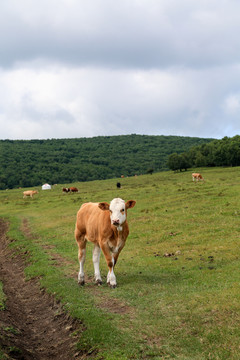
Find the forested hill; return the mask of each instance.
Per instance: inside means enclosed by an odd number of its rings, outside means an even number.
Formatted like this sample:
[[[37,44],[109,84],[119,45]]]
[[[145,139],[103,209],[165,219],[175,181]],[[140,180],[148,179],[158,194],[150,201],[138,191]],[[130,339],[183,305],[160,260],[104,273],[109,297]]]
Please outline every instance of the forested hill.
[[[129,176],[137,174],[143,174],[148,172],[166,170],[168,155],[174,152],[181,153],[190,149],[191,147],[207,143],[213,139],[206,139],[189,137],[167,136],[127,135],[121,136],[105,136],[89,138],[38,140],[0,140],[0,189],[36,186],[47,182],[51,184],[58,183],[69,183],[79,181],[85,181],[118,177],[122,175]]]
[[[240,135],[237,135],[231,138],[227,137],[227,136],[220,140],[215,140],[207,143],[192,147],[191,149],[181,154],[177,153],[171,154],[168,159],[168,164],[169,168],[175,171],[180,170],[186,169],[190,167],[199,167],[230,166],[240,166]]]

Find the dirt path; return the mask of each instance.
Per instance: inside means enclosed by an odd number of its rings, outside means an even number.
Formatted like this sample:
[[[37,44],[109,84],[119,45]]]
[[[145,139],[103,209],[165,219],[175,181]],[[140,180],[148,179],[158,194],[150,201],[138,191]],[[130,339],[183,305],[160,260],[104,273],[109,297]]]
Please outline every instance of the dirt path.
[[[0,344],[10,356],[10,359],[33,360],[63,360],[82,359],[86,357],[77,353],[75,345],[76,339],[72,334],[76,331],[80,331],[82,325],[74,321],[64,313],[60,305],[56,303],[52,297],[40,290],[37,280],[25,281],[24,276],[24,262],[21,256],[13,253],[7,246],[7,240],[6,236],[7,224],[0,219],[0,279],[3,283],[5,292],[7,299],[5,311],[0,311]]]

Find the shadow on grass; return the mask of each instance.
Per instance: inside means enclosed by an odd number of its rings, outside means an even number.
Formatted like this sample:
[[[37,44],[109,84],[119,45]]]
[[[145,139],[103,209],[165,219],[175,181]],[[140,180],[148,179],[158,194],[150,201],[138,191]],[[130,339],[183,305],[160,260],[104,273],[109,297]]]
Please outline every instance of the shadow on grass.
[[[139,273],[139,271],[134,274],[133,273],[129,274],[118,274],[117,277],[118,285],[129,284],[141,286],[150,285],[174,285],[180,281],[181,281],[182,277],[181,273],[177,272],[170,272],[162,273],[164,272],[156,273],[152,273],[141,271]]]

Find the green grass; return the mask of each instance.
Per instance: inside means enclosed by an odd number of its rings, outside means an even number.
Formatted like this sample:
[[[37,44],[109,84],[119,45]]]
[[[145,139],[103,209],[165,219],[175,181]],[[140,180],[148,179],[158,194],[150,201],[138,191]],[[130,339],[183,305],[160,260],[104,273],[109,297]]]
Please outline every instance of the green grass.
[[[6,298],[4,293],[3,290],[3,285],[1,281],[0,282],[0,311],[5,309],[5,302]]]
[[[39,277],[41,285],[60,299],[71,315],[82,320],[85,331],[79,336],[78,348],[87,351],[90,359],[176,359],[185,360],[222,359],[239,359],[240,316],[239,311],[240,296],[239,249],[240,227],[240,168],[216,168],[212,169],[200,169],[206,181],[202,183],[192,183],[191,172],[176,173],[168,172],[121,179],[122,189],[116,190],[116,179],[72,184],[80,189],[79,194],[62,194],[60,184],[49,191],[42,191],[33,199],[22,199],[22,190],[0,191],[0,213],[10,221],[9,237],[15,240],[11,245],[19,251],[28,252],[26,274],[28,278]],[[103,287],[96,287],[88,282],[85,287],[79,287],[77,283],[78,261],[74,233],[76,213],[82,203],[89,201],[108,201],[119,196],[126,200],[134,198],[137,202],[135,208],[129,210],[128,215],[130,233],[127,243],[120,256],[115,272],[119,286],[112,291],[104,282]],[[88,277],[93,277],[92,247],[89,243],[85,268]],[[29,226],[34,237],[26,236],[22,230],[23,219],[27,219]],[[107,267],[101,255],[101,270],[106,281]],[[115,311],[118,304],[126,311]],[[166,253],[175,255],[163,257]]]
[[[5,309],[5,305],[6,297],[3,291],[3,285],[1,281],[0,282],[0,311],[4,311]],[[0,359],[2,360],[6,360],[7,358],[6,354],[5,353],[1,348],[1,344],[0,347]]]

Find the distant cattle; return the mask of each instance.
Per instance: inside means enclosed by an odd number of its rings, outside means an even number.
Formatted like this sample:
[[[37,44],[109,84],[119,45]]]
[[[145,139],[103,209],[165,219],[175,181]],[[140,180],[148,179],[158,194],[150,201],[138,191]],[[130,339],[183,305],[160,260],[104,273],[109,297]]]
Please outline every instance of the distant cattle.
[[[38,191],[32,190],[27,190],[29,191],[24,191],[23,194],[23,198],[25,198],[29,196],[29,197],[33,198],[33,194],[34,195],[38,193]]]
[[[116,185],[119,190],[121,187],[121,183],[119,182],[118,181]]]
[[[68,188],[62,188],[62,191],[67,193],[70,192],[78,192],[78,189],[75,187],[72,187]]]
[[[70,192],[78,192],[78,188],[74,187],[71,187],[69,188]]]
[[[198,182],[199,180],[204,181],[204,179],[200,173],[192,173],[192,180]]]
[[[62,191],[68,193],[66,192],[70,192],[70,189],[68,188],[62,188]]]
[[[119,255],[124,246],[129,233],[129,229],[127,221],[127,209],[134,207],[136,202],[133,200],[125,201],[119,198],[115,198],[109,204],[105,202],[95,203],[87,203],[83,204],[77,214],[77,217],[75,231],[75,236],[78,246],[78,255],[80,267],[78,278],[79,285],[84,285],[85,280],[84,275],[84,264],[86,256],[86,245],[87,241],[94,243],[93,256],[93,260],[95,275],[95,280],[97,284],[102,284],[102,280],[99,267],[101,249],[105,257],[109,270],[107,277],[107,282],[112,289],[117,286],[115,274],[113,270]]]

